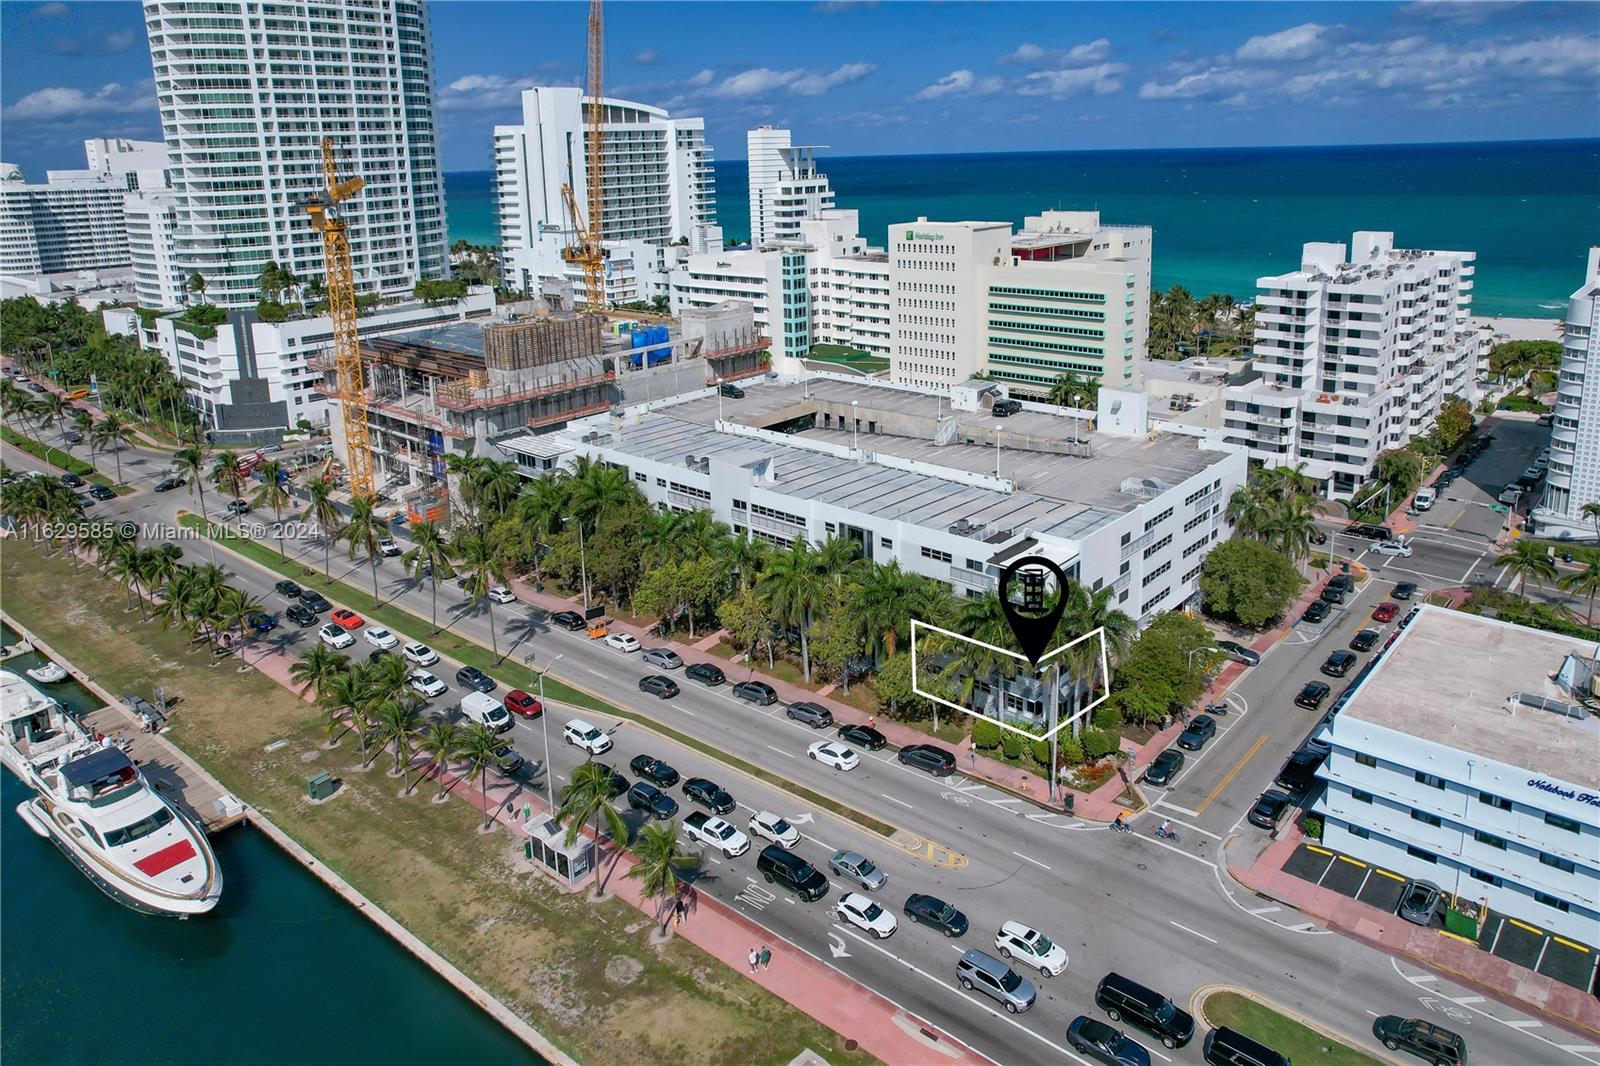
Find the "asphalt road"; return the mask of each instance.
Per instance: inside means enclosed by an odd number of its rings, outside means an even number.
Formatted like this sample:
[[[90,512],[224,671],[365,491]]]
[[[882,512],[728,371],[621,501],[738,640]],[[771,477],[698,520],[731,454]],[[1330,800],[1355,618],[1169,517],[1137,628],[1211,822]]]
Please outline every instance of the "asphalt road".
[[[552,673],[709,744],[903,828],[893,843],[627,722],[551,706],[549,767],[558,791],[580,755],[559,742],[559,725],[578,715],[614,731],[616,749],[603,759],[622,771],[642,751],[667,760],[685,776],[709,776],[741,802],[733,821],[742,827],[753,809],[767,808],[801,824],[800,853],[822,868],[834,848],[861,850],[888,871],[889,884],[877,900],[898,915],[907,892],[932,892],[965,911],[973,927],[954,942],[903,918],[895,936],[879,943],[831,919],[830,906],[844,891],[837,879],[826,900],[808,905],[769,889],[754,870],[760,843],[736,860],[708,857],[700,889],[730,903],[769,929],[1005,1064],[1082,1060],[1065,1048],[1064,1028],[1078,1012],[1101,1016],[1092,1003],[1093,986],[1111,969],[1159,989],[1183,1006],[1200,986],[1223,982],[1251,988],[1348,1035],[1379,1056],[1369,1026],[1377,1014],[1433,1015],[1466,1033],[1476,1063],[1600,1061],[1600,1048],[1399,962],[1359,942],[1316,929],[1293,912],[1243,892],[1220,870],[1214,855],[1228,833],[1260,831],[1232,824],[1316,716],[1289,709],[1290,688],[1382,592],[1373,582],[1328,624],[1276,648],[1238,689],[1249,710],[1228,717],[1225,728],[1154,812],[1190,826],[1176,845],[1152,837],[1153,814],[1127,835],[1044,812],[959,776],[939,781],[901,766],[885,753],[866,753],[855,771],[834,771],[805,758],[805,745],[826,735],[783,718],[782,707],[756,708],[687,681],[679,698],[662,702],[637,692],[638,677],[658,671],[586,637],[547,627],[536,610],[517,605],[493,608],[502,647],[545,666],[563,655]],[[992,946],[993,935],[1006,919],[1032,924],[1068,948],[1068,973],[1043,981],[1036,1010],[1014,1017],[955,984],[953,968],[961,949]],[[161,495],[146,491],[92,508],[90,518],[133,518],[155,539],[197,501],[182,490]],[[488,611],[459,602],[453,584],[440,588],[441,622],[487,643]],[[530,763],[522,775],[529,788],[542,790],[546,757],[541,722],[519,722],[510,736]],[[382,594],[426,620],[430,593],[406,580],[392,560],[379,567]],[[271,588],[278,575],[218,553],[236,583],[278,610],[285,602]],[[124,453],[124,475],[145,489],[166,470],[164,460]],[[1158,1061],[1200,1062],[1199,1041],[1173,1052],[1136,1033]],[[334,552],[335,565],[356,589],[370,585],[367,564]],[[270,636],[292,648],[310,647],[316,631],[285,626]],[[297,539],[289,550],[320,569],[321,544]],[[208,548],[188,539],[185,561],[203,561]],[[40,464],[7,448],[7,464],[24,468]],[[433,707],[452,708],[462,693],[453,686]],[[371,602],[363,595],[346,605],[359,612]],[[454,666],[433,669],[452,683]]]

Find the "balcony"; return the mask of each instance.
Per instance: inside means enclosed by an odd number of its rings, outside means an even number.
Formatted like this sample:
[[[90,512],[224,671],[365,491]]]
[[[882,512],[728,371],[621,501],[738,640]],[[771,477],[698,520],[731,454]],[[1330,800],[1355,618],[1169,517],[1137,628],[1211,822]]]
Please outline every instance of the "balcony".
[[[950,568],[950,582],[959,589],[969,589],[980,592],[986,592],[994,590],[997,584],[997,579],[995,575],[971,570],[963,566],[952,566]]]

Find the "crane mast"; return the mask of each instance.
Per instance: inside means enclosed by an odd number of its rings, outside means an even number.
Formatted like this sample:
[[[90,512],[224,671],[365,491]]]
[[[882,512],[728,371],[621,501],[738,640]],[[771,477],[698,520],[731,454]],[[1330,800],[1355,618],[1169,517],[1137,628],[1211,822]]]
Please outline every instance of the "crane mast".
[[[563,251],[564,260],[582,265],[586,311],[593,314],[603,313],[605,306],[604,273],[602,172],[603,128],[603,23],[602,0],[591,0],[587,24],[587,93],[590,104],[585,120],[584,141],[587,175],[587,219],[581,216],[570,184],[563,186],[563,196],[572,225],[573,240]]]
[[[361,177],[338,180],[333,140],[324,136],[321,147],[325,188],[305,205],[314,229],[323,236],[326,279],[325,286],[333,332],[333,346],[337,386],[340,395],[349,486],[354,498],[372,499],[375,495],[368,431],[363,369],[361,364],[352,262],[346,223],[333,212],[338,204],[353,197],[365,184]]]

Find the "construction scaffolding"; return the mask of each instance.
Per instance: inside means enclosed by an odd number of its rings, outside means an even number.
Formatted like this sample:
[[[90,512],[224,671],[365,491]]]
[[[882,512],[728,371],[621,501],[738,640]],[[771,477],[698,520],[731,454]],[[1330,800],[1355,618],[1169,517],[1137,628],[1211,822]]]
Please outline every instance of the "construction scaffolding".
[[[580,317],[546,317],[501,324],[486,325],[483,330],[485,364],[489,371],[516,372],[569,360],[600,356],[603,352],[602,321],[596,316],[585,315]]]

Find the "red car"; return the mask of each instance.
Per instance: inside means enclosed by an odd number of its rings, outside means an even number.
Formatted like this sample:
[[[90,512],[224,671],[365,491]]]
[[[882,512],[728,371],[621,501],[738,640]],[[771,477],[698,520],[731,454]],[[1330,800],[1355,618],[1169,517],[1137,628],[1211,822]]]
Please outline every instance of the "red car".
[[[330,616],[331,620],[346,630],[353,631],[364,626],[365,622],[362,616],[348,609],[339,608],[333,611]]]
[[[1391,622],[1397,615],[1399,609],[1397,603],[1385,601],[1376,607],[1372,614],[1373,620],[1383,623]]]
[[[543,707],[537,698],[525,691],[513,689],[507,692],[503,702],[508,711],[523,717],[530,718],[536,718],[543,714]]]

